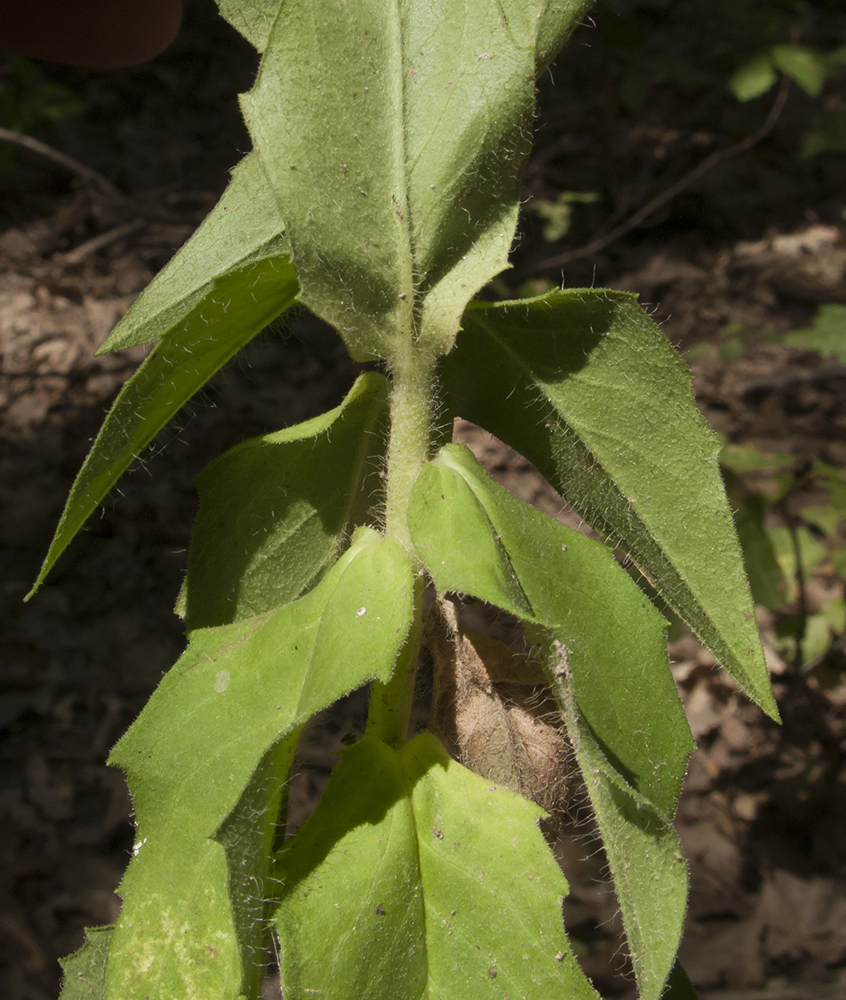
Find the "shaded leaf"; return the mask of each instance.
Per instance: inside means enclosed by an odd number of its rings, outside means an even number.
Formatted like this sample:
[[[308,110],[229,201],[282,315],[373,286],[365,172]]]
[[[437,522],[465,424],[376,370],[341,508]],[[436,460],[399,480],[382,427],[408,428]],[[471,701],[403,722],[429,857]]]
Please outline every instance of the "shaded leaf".
[[[670,976],[665,992],[661,1000],[697,1000],[697,994],[684,969],[677,959]]]
[[[296,729],[266,752],[237,803],[214,834],[214,840],[221,845],[225,854],[228,892],[235,938],[239,949],[242,974],[241,992],[251,1000],[260,996],[265,963],[264,958],[269,946],[269,918],[278,899],[278,881],[275,876],[273,856],[275,846],[284,833],[287,807],[287,777],[293,760],[301,730]]]
[[[82,947],[71,955],[60,960],[64,974],[60,1000],[105,1000],[105,970],[113,927],[85,928],[85,941]]]
[[[109,760],[127,772],[138,824],[134,854],[120,891],[125,902],[113,938],[107,974],[109,1000],[169,1000],[176,996],[238,996],[246,973],[240,958],[265,931],[262,925],[252,927],[253,942],[238,940],[236,930],[248,922],[230,908],[226,867],[227,819],[235,808],[249,806],[249,782],[270,783],[268,798],[274,798],[285,773],[263,774],[266,753],[323,708],[371,679],[388,680],[411,621],[412,577],[408,562],[397,544],[362,528],[347,551],[310,594],[266,616],[191,633],[188,649],[164,679],[138,720],[121,740]],[[246,860],[259,856],[251,847]],[[260,880],[263,872],[245,872]]]
[[[763,525],[767,506],[758,495],[751,494],[739,498],[736,519],[738,534],[741,542],[751,590],[756,603],[771,610],[782,607],[786,602],[787,583],[768,532]]]
[[[395,357],[415,340],[420,348],[439,353],[448,350],[457,332],[462,311],[474,293],[505,266],[516,225],[521,171],[530,145],[536,72],[561,46],[589,4],[586,0],[530,3],[520,0],[441,0],[432,5],[396,0],[362,0],[344,5],[331,0],[287,0],[267,36],[262,4],[252,5],[242,18],[227,3],[223,10],[264,52],[255,87],[241,99],[246,120],[272,185],[291,241],[305,304],[339,330],[355,358]]]
[[[449,411],[478,423],[525,455],[589,524],[626,549],[637,566],[666,602],[684,619],[724,667],[773,718],[777,716],[740,551],[718,466],[719,442],[698,411],[691,392],[691,372],[629,293],[591,289],[553,292],[536,299],[498,305],[475,303],[467,310],[456,350],[444,360],[443,373]]]
[[[801,156],[806,159],[825,153],[841,153],[846,151],[846,111],[840,109],[828,110],[822,107],[814,116],[811,128],[805,133],[802,143]]]
[[[214,281],[214,288],[179,326],[161,341],[123,387],[108,414],[75,481],[47,555],[29,597],[34,594],[55,562],[114,484],[172,417],[224,364],[271,321],[294,302],[297,294],[296,277],[289,263],[271,258],[251,263]]]
[[[433,735],[424,732],[397,751],[370,737],[343,752],[322,801],[280,856],[285,892],[275,919],[280,941],[280,964],[286,1000],[315,995],[362,1000],[525,998],[536,1000],[595,1000],[597,996],[575,962],[561,922],[561,900],[568,888],[537,826],[542,811],[535,805],[479,777],[451,760]]]
[[[387,381],[380,373],[372,372],[361,375],[340,407],[306,422],[238,445],[205,469],[197,479],[200,503],[189,550],[187,575],[179,605],[188,629],[221,625],[266,612],[299,597],[334,560],[351,529],[365,521],[374,500],[384,447],[384,427],[387,417]]]

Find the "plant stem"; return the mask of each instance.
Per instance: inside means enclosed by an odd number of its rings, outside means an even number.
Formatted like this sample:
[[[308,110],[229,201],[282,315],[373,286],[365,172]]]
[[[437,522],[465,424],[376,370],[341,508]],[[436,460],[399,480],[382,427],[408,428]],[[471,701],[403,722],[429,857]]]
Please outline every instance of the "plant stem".
[[[405,549],[415,574],[412,625],[391,679],[387,684],[374,683],[368,715],[367,733],[393,745],[401,745],[407,737],[422,630],[422,602],[425,583],[420,573],[420,561],[414,549],[407,520],[411,489],[422,465],[428,460],[431,445],[434,359],[420,353],[411,340],[394,360],[392,367],[391,426],[387,456],[385,522],[385,536],[396,540]]]
[[[393,676],[386,684],[375,682],[372,688],[367,721],[367,735],[376,736],[384,742],[396,746],[402,745],[407,739],[422,632],[422,601],[425,584],[422,578],[417,576],[414,583],[413,620],[406,642],[398,657]]]
[[[432,429],[433,361],[427,356],[422,357],[412,343],[392,364],[392,385],[390,406],[391,426],[387,455],[386,482],[385,535],[399,542],[406,551],[415,569],[419,567],[419,561],[413,546],[407,522],[408,507],[411,489],[422,465],[428,460]]]

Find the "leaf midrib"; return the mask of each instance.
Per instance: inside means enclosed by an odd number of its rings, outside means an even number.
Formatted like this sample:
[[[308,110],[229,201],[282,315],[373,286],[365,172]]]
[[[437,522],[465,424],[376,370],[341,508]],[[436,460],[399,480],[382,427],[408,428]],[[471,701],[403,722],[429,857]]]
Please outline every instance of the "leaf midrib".
[[[400,0],[393,0],[390,10],[393,31],[390,38],[390,51],[389,70],[391,74],[391,86],[395,116],[395,126],[392,131],[395,143],[394,154],[396,164],[400,174],[397,211],[401,213],[400,220],[405,245],[402,264],[401,283],[405,299],[405,319],[408,323],[412,341],[416,333],[418,287],[415,282],[414,265],[416,256],[412,236],[411,200],[409,194],[410,165],[408,161],[408,138],[407,123],[409,115],[406,84],[407,70],[405,63],[405,34]]]

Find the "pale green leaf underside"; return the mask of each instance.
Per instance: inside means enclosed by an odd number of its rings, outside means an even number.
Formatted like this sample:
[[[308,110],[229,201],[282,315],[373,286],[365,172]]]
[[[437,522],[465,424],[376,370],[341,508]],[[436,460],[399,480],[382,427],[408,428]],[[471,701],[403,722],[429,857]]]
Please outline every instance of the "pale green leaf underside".
[[[408,521],[415,546],[439,590],[469,593],[553,631],[566,647],[581,709],[596,736],[632,787],[668,819],[673,816],[692,740],[668,665],[664,620],[604,547],[516,499],[490,479],[465,446],[449,445],[422,470],[412,494]],[[517,587],[524,598],[514,599]]]
[[[71,955],[60,960],[64,974],[60,1000],[105,1000],[105,970],[113,927],[86,928],[85,941],[82,947]]]
[[[555,639],[560,661],[548,666],[560,701],[560,672],[566,672],[573,707],[564,716],[591,799],[614,878],[636,974],[645,1000],[658,1000],[680,940],[686,904],[687,875],[672,820],[693,741],[668,667],[663,619],[604,547],[518,501],[491,480],[464,446],[447,446],[423,469],[412,494],[409,522],[414,544],[439,589],[469,593],[544,626]],[[529,617],[501,583],[506,574],[478,556],[482,546],[498,545],[531,609]],[[530,630],[545,645],[544,631]]]
[[[630,294],[590,289],[554,292],[537,299],[498,305],[475,303],[466,311],[456,349],[444,362],[443,373],[449,410],[481,425],[528,457],[583,517],[597,529],[623,545],[642,572],[741,685],[773,718],[777,716],[738,542],[718,467],[719,443],[694,404],[689,370]]]
[[[471,773],[449,757],[433,735],[424,732],[397,751],[370,737],[344,752],[317,809],[280,856],[285,893],[275,919],[280,941],[282,982],[286,1000],[317,996],[361,1000],[500,1000],[504,997],[538,1000],[598,1000],[571,953],[561,919],[561,900],[568,888],[536,824],[543,813],[536,805]]]
[[[230,298],[229,309],[250,311],[250,274],[246,265],[273,259],[283,271],[280,280],[288,284],[295,279],[289,265],[290,247],[284,233],[284,227],[273,193],[268,184],[258,154],[251,153],[234,168],[227,190],[196,232],[142,293],[97,352],[102,354],[157,340],[170,334],[195,310],[201,310],[205,301],[222,298],[214,283],[235,272],[242,273],[242,281],[225,285]]]
[[[150,442],[192,396],[221,368],[224,364],[271,321],[294,302],[297,294],[296,276],[288,262],[270,259],[252,263],[215,281],[213,290],[180,326],[161,341],[125,385],[112,406],[75,481],[47,555],[29,597],[37,590],[52,566],[114,484]]]
[[[188,628],[212,627],[264,613],[301,595],[335,559],[350,530],[366,521],[377,493],[385,442],[388,382],[382,374],[371,372],[361,375],[340,406],[305,423],[240,444],[207,467],[197,479],[200,502],[189,549],[188,570],[179,607]]]
[[[369,529],[360,529],[349,548],[310,594],[264,617],[191,633],[188,650],[166,676],[137,721],[115,748],[110,762],[125,769],[133,796],[137,823],[135,854],[120,890],[125,903],[114,933],[107,971],[108,1000],[169,1000],[176,996],[237,996],[243,982],[239,943],[228,896],[225,851],[211,836],[226,840],[224,822],[236,806],[269,749],[339,697],[375,678],[387,682],[411,622],[412,574],[400,547]]]
[[[583,0],[555,3],[520,0],[356,0],[286,0],[268,37],[264,35],[263,4],[251,6],[249,17],[235,18],[230,4],[223,10],[257,44],[267,43],[255,87],[242,98],[245,117],[286,224],[306,305],[338,329],[355,358],[395,357],[417,328],[420,345],[438,353],[450,349],[466,303],[490,278],[504,268],[516,225],[520,174],[530,144],[536,65],[561,45],[588,4]]]

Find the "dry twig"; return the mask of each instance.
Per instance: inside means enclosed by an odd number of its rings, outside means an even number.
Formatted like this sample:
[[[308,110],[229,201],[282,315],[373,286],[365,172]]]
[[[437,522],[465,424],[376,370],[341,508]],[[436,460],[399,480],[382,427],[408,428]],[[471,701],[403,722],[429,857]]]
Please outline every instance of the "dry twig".
[[[80,177],[83,181],[100,189],[102,193],[118,201],[126,200],[122,192],[104,175],[89,167],[67,154],[41,141],[10,129],[0,128],[0,140],[12,143],[35,153],[60,165]]]

